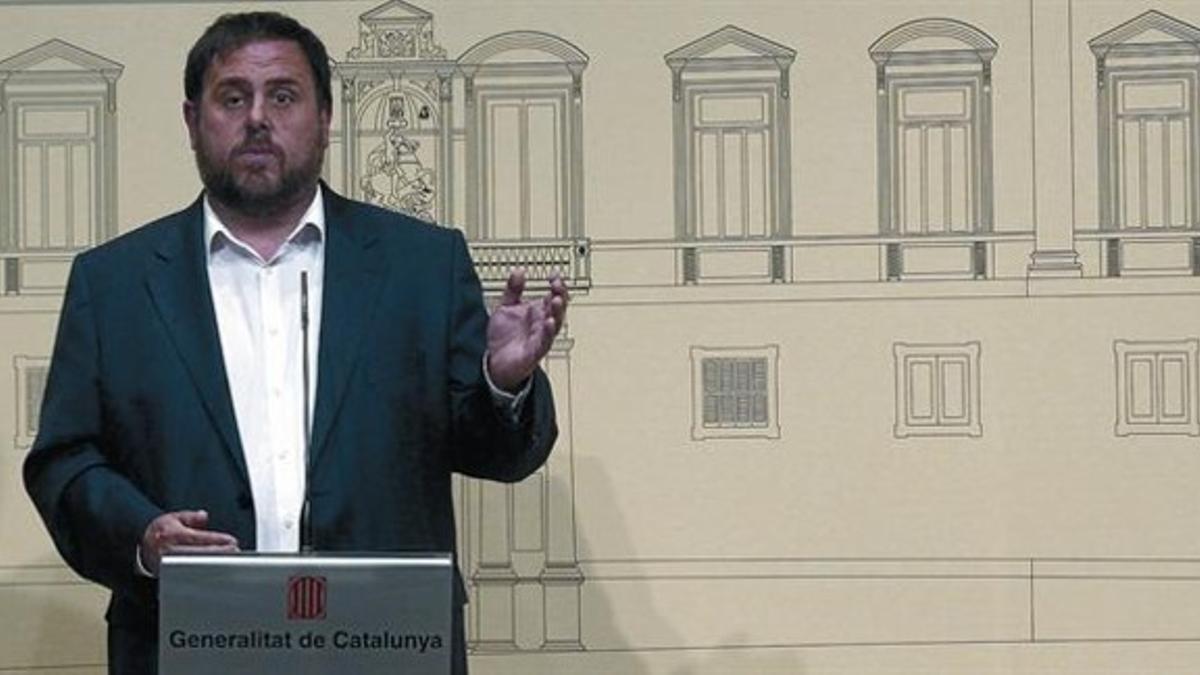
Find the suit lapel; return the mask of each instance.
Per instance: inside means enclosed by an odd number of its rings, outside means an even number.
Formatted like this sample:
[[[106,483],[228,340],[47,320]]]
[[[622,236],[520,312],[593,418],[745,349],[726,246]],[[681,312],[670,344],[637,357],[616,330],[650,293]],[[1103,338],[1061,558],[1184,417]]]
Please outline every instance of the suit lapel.
[[[325,188],[326,220],[326,243],[320,344],[319,348],[317,393],[312,433],[311,463],[315,465],[325,447],[330,431],[344,400],[349,380],[359,358],[363,338],[367,333],[383,284],[385,261],[376,235],[365,226],[369,213],[353,207],[348,201]]]
[[[181,214],[178,225],[166,231],[155,253],[155,258],[150,265],[147,283],[156,309],[200,396],[204,409],[244,479],[248,482],[248,476],[227,381],[207,271],[207,262],[203,237],[203,216],[202,201],[198,200]]]

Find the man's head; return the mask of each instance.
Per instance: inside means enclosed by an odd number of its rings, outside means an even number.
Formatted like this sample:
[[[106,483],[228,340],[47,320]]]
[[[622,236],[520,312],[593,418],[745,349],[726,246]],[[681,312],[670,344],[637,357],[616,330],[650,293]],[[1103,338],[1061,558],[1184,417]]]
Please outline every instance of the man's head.
[[[282,212],[310,194],[318,179],[328,139],[332,103],[329,61],[323,43],[309,30],[285,15],[269,11],[223,15],[201,36],[188,55],[184,81],[185,90],[184,115],[199,171],[210,197],[229,208],[249,216],[263,216]]]

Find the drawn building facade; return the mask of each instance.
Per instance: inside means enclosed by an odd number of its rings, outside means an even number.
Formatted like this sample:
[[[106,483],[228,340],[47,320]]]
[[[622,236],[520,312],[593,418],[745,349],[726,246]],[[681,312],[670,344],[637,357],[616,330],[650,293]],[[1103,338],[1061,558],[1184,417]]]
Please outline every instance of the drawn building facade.
[[[317,27],[335,54],[335,116],[324,178],[339,192],[466,232],[485,291],[494,296],[511,267],[525,267],[537,286],[557,272],[573,287],[570,322],[545,363],[556,391],[561,437],[548,465],[520,485],[457,481],[460,561],[471,592],[467,626],[475,671],[502,672],[940,672],[970,661],[986,672],[1079,672],[1083,664],[1184,673],[1200,654],[1194,491],[1200,423],[1200,169],[1200,14],[1186,1],[979,3],[799,3],[734,9],[706,4],[682,22],[673,4],[552,6],[517,1],[471,10],[445,2],[314,0],[279,4]],[[183,136],[168,142],[127,119],[176,81],[144,64],[175,58],[217,10],[164,0],[137,6],[162,24],[161,42],[124,40],[116,29],[93,35],[63,6],[0,5],[0,118],[0,366],[0,442],[14,445],[0,461],[0,615],[27,632],[0,637],[0,671],[101,672],[100,592],[64,570],[20,489],[19,463],[33,436],[65,270],[72,255],[141,222],[141,188],[119,179],[148,145],[187,165]],[[186,200],[196,180],[170,173],[154,189]],[[101,19],[129,19],[132,8],[102,2]],[[58,653],[45,647],[75,633],[91,636]]]

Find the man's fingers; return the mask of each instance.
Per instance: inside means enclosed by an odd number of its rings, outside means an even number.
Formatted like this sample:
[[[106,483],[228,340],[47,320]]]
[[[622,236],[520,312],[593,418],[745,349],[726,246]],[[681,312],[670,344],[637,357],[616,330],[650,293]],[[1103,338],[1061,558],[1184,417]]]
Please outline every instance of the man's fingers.
[[[239,544],[234,536],[222,532],[193,529],[184,529],[168,540],[168,545],[173,547],[178,546],[235,547]]]
[[[155,519],[148,528],[143,545],[154,551],[172,550],[179,546],[198,546],[237,547],[237,539],[231,534],[206,529],[208,522],[208,512],[202,511],[183,511],[164,514]]]
[[[543,356],[549,352],[561,324],[557,320],[554,316],[548,316],[543,320],[542,325],[541,338],[539,348],[539,353]]]
[[[235,553],[239,551],[237,545],[179,545],[172,546],[163,551],[164,554],[201,554],[224,553]]]
[[[514,305],[519,304],[526,284],[526,277],[524,269],[518,268],[509,275],[505,289],[502,297],[501,304],[506,305]]]
[[[180,511],[175,514],[179,522],[190,528],[202,529],[207,527],[208,517],[207,511],[201,510],[196,510],[192,511]]]
[[[565,320],[566,304],[566,299],[562,296],[554,296],[550,299],[549,306],[549,314],[556,320],[556,330],[561,327]]]
[[[551,277],[550,284],[551,294],[553,295],[562,297],[564,304],[569,302],[570,296],[569,290],[565,282],[560,275],[556,273]]]

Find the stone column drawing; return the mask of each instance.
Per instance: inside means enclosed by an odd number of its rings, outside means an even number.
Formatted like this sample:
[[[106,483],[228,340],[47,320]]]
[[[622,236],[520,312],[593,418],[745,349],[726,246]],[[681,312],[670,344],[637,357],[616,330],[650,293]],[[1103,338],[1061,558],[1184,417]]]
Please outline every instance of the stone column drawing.
[[[1079,277],[1083,274],[1074,243],[1075,212],[1074,161],[1071,150],[1064,152],[1064,148],[1073,148],[1073,122],[1071,16],[1071,0],[1053,0],[1031,3],[1032,37],[1030,68],[1033,108],[1033,156],[1032,160],[1033,210],[1036,243],[1028,270],[1029,277]],[[1056,189],[1038,189],[1050,185],[1063,187]]]

